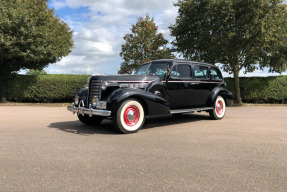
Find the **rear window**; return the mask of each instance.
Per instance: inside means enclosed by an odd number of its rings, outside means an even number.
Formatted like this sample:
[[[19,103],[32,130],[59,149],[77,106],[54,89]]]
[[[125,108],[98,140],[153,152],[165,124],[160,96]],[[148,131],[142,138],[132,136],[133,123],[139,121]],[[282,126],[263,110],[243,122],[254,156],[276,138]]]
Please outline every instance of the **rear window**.
[[[222,80],[222,76],[220,71],[219,70],[215,68],[211,68],[210,71],[210,76],[212,80]]]
[[[208,67],[204,66],[195,65],[194,68],[194,77],[197,79],[207,79],[209,78],[208,73]]]

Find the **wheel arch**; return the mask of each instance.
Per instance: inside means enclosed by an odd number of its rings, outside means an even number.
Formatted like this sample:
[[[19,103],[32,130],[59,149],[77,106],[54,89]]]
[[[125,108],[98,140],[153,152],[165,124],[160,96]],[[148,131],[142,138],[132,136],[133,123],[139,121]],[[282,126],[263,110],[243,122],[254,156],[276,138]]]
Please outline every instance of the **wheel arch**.
[[[119,107],[120,103],[133,98],[139,101],[143,106],[145,113],[145,115],[152,115],[150,116],[159,115],[164,115],[169,113],[169,105],[167,101],[162,98],[155,95],[149,92],[143,90],[137,89],[125,88],[123,89],[119,89],[115,91],[108,97],[107,102],[107,108],[111,110],[113,112],[112,113]]]
[[[124,99],[119,103],[118,102],[118,106],[122,105],[120,104],[128,100],[135,100],[139,102],[143,107],[145,115],[148,115],[148,107],[146,102],[145,99],[144,99],[138,95],[133,95]]]

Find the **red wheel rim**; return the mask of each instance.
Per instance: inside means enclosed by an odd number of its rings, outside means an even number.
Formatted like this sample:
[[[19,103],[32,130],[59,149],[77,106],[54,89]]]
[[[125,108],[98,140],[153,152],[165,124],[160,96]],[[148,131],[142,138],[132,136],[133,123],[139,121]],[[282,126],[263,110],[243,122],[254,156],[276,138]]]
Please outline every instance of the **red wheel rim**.
[[[137,106],[133,105],[128,106],[125,110],[123,116],[124,114],[124,121],[126,125],[130,126],[134,126],[139,122],[140,116],[140,112]]]
[[[223,102],[219,100],[220,101],[217,101],[216,105],[215,109],[216,107],[216,112],[219,116],[220,115],[223,113],[224,109]]]

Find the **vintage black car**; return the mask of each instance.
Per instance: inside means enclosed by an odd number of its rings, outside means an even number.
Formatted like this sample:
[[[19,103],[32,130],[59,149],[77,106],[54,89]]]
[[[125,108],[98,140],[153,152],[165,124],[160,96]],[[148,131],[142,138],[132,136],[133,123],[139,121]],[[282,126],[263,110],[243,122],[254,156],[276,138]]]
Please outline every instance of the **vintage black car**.
[[[134,75],[102,75],[91,76],[87,87],[81,90],[76,96],[73,105],[68,107],[67,109],[77,114],[80,121],[85,124],[98,124],[105,118],[111,118],[116,128],[123,133],[129,133],[136,132],[142,127],[147,116],[154,116],[205,111],[209,112],[211,119],[221,119],[225,116],[226,107],[233,104],[232,93],[225,89],[226,84],[219,69],[213,65],[205,63],[182,60],[170,60],[157,60],[142,64],[136,71]]]

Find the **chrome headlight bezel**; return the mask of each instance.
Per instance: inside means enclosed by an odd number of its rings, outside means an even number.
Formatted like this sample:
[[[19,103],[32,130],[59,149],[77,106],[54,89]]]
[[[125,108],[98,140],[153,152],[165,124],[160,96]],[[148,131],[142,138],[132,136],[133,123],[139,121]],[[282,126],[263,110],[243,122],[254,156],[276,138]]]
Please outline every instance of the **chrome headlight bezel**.
[[[106,81],[102,81],[101,86],[102,90],[105,90],[108,86],[108,82]]]
[[[99,100],[98,97],[96,97],[96,96],[92,98],[91,102],[93,107],[96,107],[98,103]]]
[[[74,104],[77,105],[79,104],[79,100],[80,100],[78,96],[75,96],[74,100]]]

